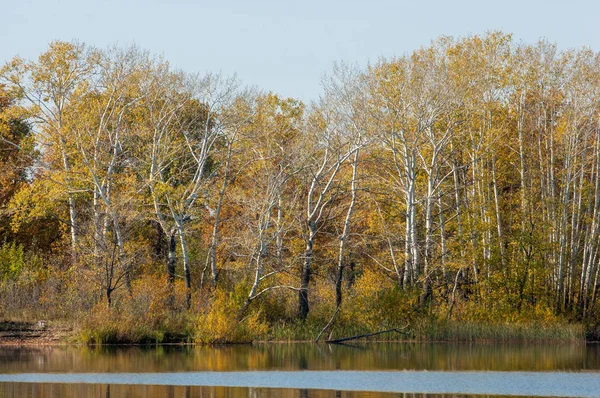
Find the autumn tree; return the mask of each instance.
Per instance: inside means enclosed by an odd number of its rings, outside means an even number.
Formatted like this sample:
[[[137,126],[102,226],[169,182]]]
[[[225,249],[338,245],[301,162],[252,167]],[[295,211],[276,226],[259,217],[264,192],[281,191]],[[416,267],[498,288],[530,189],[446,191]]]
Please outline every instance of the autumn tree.
[[[31,129],[27,121],[27,112],[22,108],[17,106],[14,97],[6,90],[5,86],[0,85],[0,202],[0,242],[6,242],[11,236],[10,224],[11,218],[7,205],[17,190],[27,183],[34,171],[30,169],[33,165],[36,157]]]
[[[292,285],[277,282],[279,273],[289,272],[294,263],[293,259],[287,259],[283,256],[292,253],[288,245],[288,234],[297,226],[294,217],[298,205],[299,191],[292,185],[297,182],[296,178],[302,167],[302,159],[298,152],[303,137],[304,117],[304,104],[294,99],[283,99],[273,94],[264,94],[256,98],[253,116],[242,132],[247,161],[236,181],[236,189],[231,199],[233,203],[242,213],[239,227],[244,233],[237,236],[238,240],[237,245],[239,253],[245,253],[249,267],[250,288],[239,314],[244,314],[252,302],[262,295],[272,290],[282,288],[296,290]]]
[[[58,182],[67,188],[63,191],[67,198],[69,218],[68,222],[70,233],[72,254],[75,255],[77,251],[79,226],[76,202],[77,185],[75,181],[73,146],[69,139],[69,134],[65,127],[64,112],[76,90],[85,82],[92,70],[90,61],[95,55],[93,51],[89,51],[84,44],[55,41],[51,43],[48,50],[41,55],[37,61],[27,61],[17,57],[3,67],[0,74],[10,90],[14,91],[31,113],[30,119],[35,125],[39,142],[45,151],[48,162],[53,169],[61,171]]]
[[[201,79],[192,77],[185,80],[179,90],[167,87],[166,96],[156,97],[157,101],[147,106],[150,113],[151,149],[146,154],[150,158],[145,162],[149,167],[148,181],[156,217],[163,230],[168,237],[169,247],[168,273],[173,278],[175,263],[176,238],[179,242],[187,294],[188,307],[191,305],[191,274],[188,242],[190,226],[199,220],[199,213],[211,194],[205,190],[208,186],[208,181],[214,171],[213,152],[217,143],[224,135],[225,124],[220,115],[234,100],[238,84],[235,79],[210,74]],[[164,84],[165,79],[159,79],[156,84]]]

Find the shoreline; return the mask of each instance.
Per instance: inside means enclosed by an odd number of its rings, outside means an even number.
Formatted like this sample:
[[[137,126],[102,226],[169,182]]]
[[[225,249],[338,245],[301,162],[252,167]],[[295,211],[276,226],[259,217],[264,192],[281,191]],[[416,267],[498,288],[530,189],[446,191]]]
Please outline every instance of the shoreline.
[[[73,336],[73,329],[60,325],[52,325],[45,321],[28,322],[26,321],[0,321],[0,346],[44,346],[73,345],[74,341],[69,341]]]
[[[416,326],[409,338],[373,339],[363,338],[352,341],[353,343],[376,342],[413,343],[506,343],[510,344],[525,343],[535,343],[586,344],[598,342],[594,334],[587,334],[583,325],[577,324],[535,325],[503,324],[499,325],[485,324],[470,324],[466,331],[454,328],[456,323],[445,324],[436,322],[428,324],[438,327],[433,329]],[[60,346],[86,346],[90,347],[111,346],[146,346],[214,346],[260,344],[281,344],[298,343],[337,344],[323,341],[315,343],[314,339],[305,339],[306,335],[294,339],[259,337],[250,341],[227,341],[203,342],[191,336],[172,336],[161,341],[144,340],[140,341],[110,341],[99,344],[87,342],[81,339],[76,328],[65,323],[41,321],[34,322],[18,321],[0,321],[0,347],[7,346],[13,347]],[[573,332],[560,335],[552,332],[568,327]],[[547,328],[550,333],[539,333]]]
[[[309,340],[257,340],[250,342],[229,342],[213,344],[198,342],[168,342],[146,343],[122,343],[88,344],[74,340],[72,334],[55,334],[49,333],[37,336],[18,336],[14,335],[7,337],[0,333],[0,349],[4,347],[21,347],[25,348],[46,347],[160,347],[212,347],[254,345],[287,344],[344,345],[348,345],[343,343],[316,342]],[[422,340],[416,339],[394,340],[363,340],[355,342],[354,344],[376,343],[421,344],[521,344],[596,344],[600,342],[592,340],[554,339],[532,339],[523,340],[489,339],[467,340],[450,339],[444,340]]]

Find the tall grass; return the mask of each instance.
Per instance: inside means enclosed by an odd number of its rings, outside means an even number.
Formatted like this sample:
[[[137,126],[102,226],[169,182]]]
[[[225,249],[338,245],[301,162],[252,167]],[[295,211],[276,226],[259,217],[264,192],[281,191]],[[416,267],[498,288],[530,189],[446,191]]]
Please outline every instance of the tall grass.
[[[419,319],[404,330],[405,334],[391,333],[379,335],[368,340],[373,341],[455,341],[475,342],[492,341],[516,342],[533,341],[549,341],[584,342],[586,334],[583,325],[577,324],[543,324],[539,323],[523,324],[498,323],[494,324],[452,321],[439,321],[431,319]],[[314,341],[323,327],[324,323],[314,320],[310,320],[304,323],[292,321],[288,322],[283,322],[273,325],[267,339],[273,341]],[[349,337],[390,329],[387,325],[383,325],[379,328],[371,329],[364,325],[353,324],[334,327],[332,335],[328,329],[321,339]]]
[[[578,324],[556,324],[534,323],[522,324],[500,323],[482,323],[451,321],[419,320],[411,327],[411,334],[415,340],[426,341],[512,341],[516,342],[529,341],[557,340],[566,341],[585,341],[585,328]]]
[[[90,344],[143,343],[157,344],[169,342],[195,342],[205,344],[247,343],[253,341],[294,342],[314,341],[321,331],[324,324],[313,319],[303,323],[298,321],[282,321],[268,326],[268,332],[263,329],[259,335],[252,335],[253,330],[242,325],[232,325],[231,333],[215,334],[216,330],[211,331],[208,325],[192,330],[184,330],[185,334],[174,335],[173,330],[155,330],[142,326],[130,328],[109,323],[82,330],[80,336],[82,342]],[[416,320],[404,330],[405,334],[389,333],[361,340],[376,341],[435,341],[480,342],[496,341],[509,342],[544,341],[583,342],[587,338],[584,326],[577,324],[514,324],[504,323],[492,324],[451,321],[439,321],[428,319]],[[355,324],[353,325],[335,326],[323,334],[321,341],[361,335],[388,329],[387,325],[374,329]]]

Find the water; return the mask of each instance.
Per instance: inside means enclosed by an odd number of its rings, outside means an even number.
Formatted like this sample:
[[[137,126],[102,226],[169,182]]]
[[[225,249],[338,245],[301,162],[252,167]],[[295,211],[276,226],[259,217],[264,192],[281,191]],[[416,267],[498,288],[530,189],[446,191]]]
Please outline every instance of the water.
[[[23,348],[0,347],[0,397],[72,397],[89,396],[112,397],[216,397],[220,396],[241,397],[350,397],[361,396],[378,397],[441,394],[456,396],[492,395],[600,397],[600,344],[460,344],[374,343],[349,346],[304,344],[261,344],[252,346],[123,348],[109,347],[101,348],[55,347]]]

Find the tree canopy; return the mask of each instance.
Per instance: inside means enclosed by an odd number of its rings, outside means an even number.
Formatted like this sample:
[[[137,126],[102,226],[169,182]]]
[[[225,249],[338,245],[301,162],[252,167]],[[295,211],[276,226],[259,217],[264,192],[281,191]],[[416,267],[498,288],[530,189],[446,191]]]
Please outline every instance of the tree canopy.
[[[443,37],[407,55],[381,60],[363,69],[339,63],[323,81],[323,96],[313,105],[244,87],[238,79],[217,74],[193,75],[173,69],[167,61],[134,47],[101,50],[74,42],[53,42],[37,61],[16,58],[0,69],[0,232],[2,271],[0,296],[33,294],[34,300],[7,300],[0,316],[25,305],[30,312],[49,311],[56,317],[79,317],[93,323],[119,312],[149,314],[150,330],[173,325],[174,314],[187,314],[206,339],[232,339],[241,324],[255,334],[265,325],[309,321],[324,327],[332,316],[341,325],[397,325],[421,317],[488,322],[566,319],[591,323],[600,321],[600,54],[584,49],[561,51],[545,40],[532,45],[514,42],[510,35],[494,32],[460,38]]]

